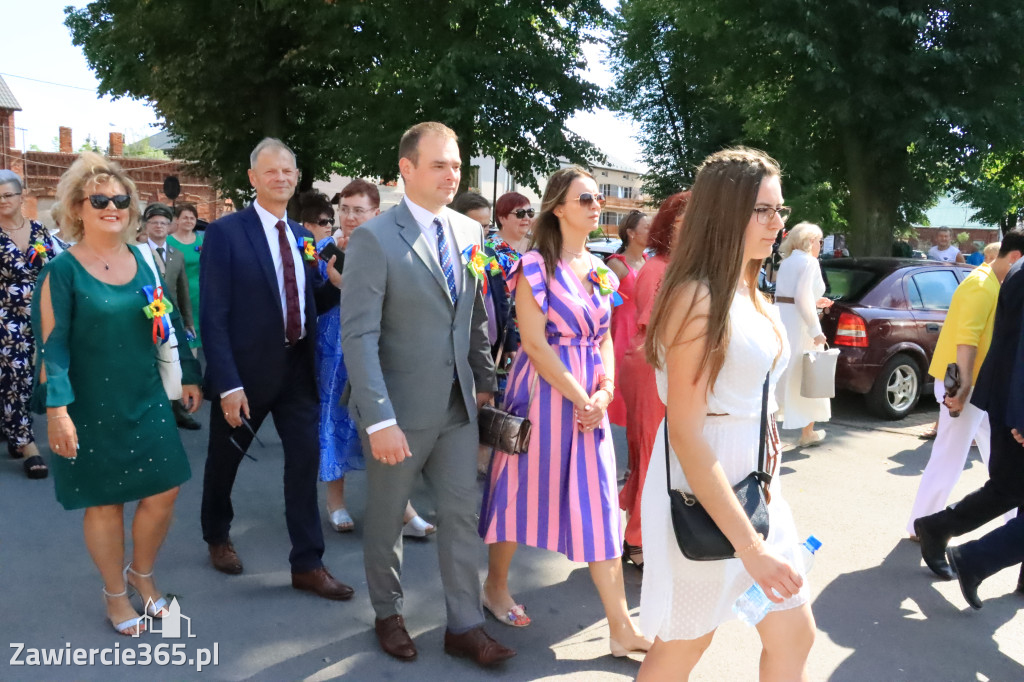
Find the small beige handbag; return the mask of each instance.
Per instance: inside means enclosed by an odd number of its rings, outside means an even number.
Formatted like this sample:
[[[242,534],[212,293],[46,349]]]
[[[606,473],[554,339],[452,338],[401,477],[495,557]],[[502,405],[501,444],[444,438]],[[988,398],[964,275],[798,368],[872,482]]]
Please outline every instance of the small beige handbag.
[[[802,357],[802,372],[800,393],[802,397],[812,399],[830,399],[835,397],[835,374],[840,351],[836,349],[827,349],[823,351],[812,350],[803,352]]]

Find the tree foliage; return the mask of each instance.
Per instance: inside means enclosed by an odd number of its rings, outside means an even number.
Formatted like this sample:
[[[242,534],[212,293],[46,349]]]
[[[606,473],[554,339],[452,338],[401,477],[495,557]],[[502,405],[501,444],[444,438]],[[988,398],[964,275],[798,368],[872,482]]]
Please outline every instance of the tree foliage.
[[[897,3],[892,0],[783,0],[753,4],[736,0],[622,0],[613,38],[618,104],[642,122],[647,161],[657,177],[651,184],[671,189],[690,182],[694,160],[726,144],[741,143],[762,147],[781,161],[786,173],[785,191],[799,218],[813,220],[833,229],[847,224],[854,253],[888,255],[894,229],[915,220],[955,178],[979,177],[970,170],[984,156],[1024,149],[1023,99],[1024,63],[1017,39],[1024,29],[1024,7],[1013,0],[910,0]],[[692,121],[690,137],[664,131],[665,120]]]
[[[477,153],[499,157],[518,181],[535,185],[534,173],[555,169],[559,156],[578,161],[597,156],[593,147],[564,127],[568,116],[599,104],[600,90],[579,76],[586,65],[581,46],[607,18],[599,0],[519,0],[503,3],[469,0],[453,3],[412,0],[249,0],[245,2],[97,0],[80,9],[67,8],[65,21],[99,79],[101,93],[148,100],[178,141],[178,153],[241,195],[249,191],[245,173],[249,151],[262,136],[278,136],[296,150],[305,188],[335,171],[391,179],[397,176],[397,146],[402,131],[423,119],[444,121],[458,133],[464,162]]]

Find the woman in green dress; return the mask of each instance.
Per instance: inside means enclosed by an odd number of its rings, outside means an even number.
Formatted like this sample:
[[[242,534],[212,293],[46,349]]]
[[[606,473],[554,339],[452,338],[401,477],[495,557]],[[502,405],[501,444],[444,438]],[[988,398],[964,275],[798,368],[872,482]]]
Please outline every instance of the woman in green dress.
[[[155,276],[137,247],[127,245],[140,214],[134,183],[115,165],[96,153],[84,152],[61,178],[56,195],[67,235],[77,244],[47,264],[40,275],[33,302],[33,325],[38,335],[34,407],[46,411],[49,446],[55,455],[52,464],[58,501],[67,509],[85,508],[83,528],[87,548],[101,575],[107,616],[120,634],[135,634],[144,628],[127,592],[130,586],[138,593],[149,616],[163,617],[166,603],[153,582],[153,566],[171,521],[178,486],[190,477],[190,469],[157,367],[157,325],[143,312],[149,302],[144,287],[155,285]],[[201,402],[199,366],[189,352],[181,354],[183,401],[193,413]],[[124,504],[138,500],[131,529],[132,561],[125,567]],[[170,316],[175,330],[184,328],[174,312]]]
[[[195,313],[194,319],[195,337],[189,340],[189,348],[196,349],[201,347],[201,340],[198,315],[200,294],[199,281],[199,264],[204,234],[196,232],[198,217],[196,206],[192,203],[179,203],[175,206],[174,211],[177,227],[175,232],[167,237],[172,247],[181,251],[184,257],[186,274],[188,281],[191,308]]]

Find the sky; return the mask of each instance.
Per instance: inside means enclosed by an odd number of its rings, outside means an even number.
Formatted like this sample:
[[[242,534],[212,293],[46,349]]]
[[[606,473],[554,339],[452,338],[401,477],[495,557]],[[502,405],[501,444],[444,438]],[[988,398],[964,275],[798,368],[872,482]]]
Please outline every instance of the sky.
[[[1,0],[0,6],[9,5],[17,8],[3,12],[6,18],[14,17],[17,28],[6,30],[0,53],[0,73],[24,110],[16,113],[17,147],[24,149],[34,145],[45,151],[51,151],[60,126],[72,127],[73,144],[76,149],[90,136],[104,149],[107,144],[110,132],[123,132],[127,142],[133,142],[158,132],[162,127],[153,109],[143,102],[126,99],[115,100],[98,96],[96,90],[98,83],[79,48],[72,45],[69,30],[63,25],[65,5],[83,6],[88,3],[63,0]],[[636,125],[606,110],[577,115],[568,122],[568,127],[597,145],[608,155],[640,168],[640,148],[634,137]],[[587,47],[586,53],[590,67],[586,78],[604,87],[611,85],[612,77],[602,63],[605,57],[604,50],[596,45]],[[604,0],[606,7],[613,8],[612,0]]]

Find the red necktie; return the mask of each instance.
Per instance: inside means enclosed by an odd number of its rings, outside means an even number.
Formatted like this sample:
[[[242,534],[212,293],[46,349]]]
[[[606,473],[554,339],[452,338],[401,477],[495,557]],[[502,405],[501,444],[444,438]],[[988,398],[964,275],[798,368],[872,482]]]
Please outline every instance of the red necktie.
[[[283,269],[285,295],[286,303],[286,339],[289,345],[293,345],[299,340],[301,333],[301,315],[299,305],[299,297],[291,243],[286,235],[290,234],[284,221],[279,221],[275,224],[279,234],[279,244]]]

